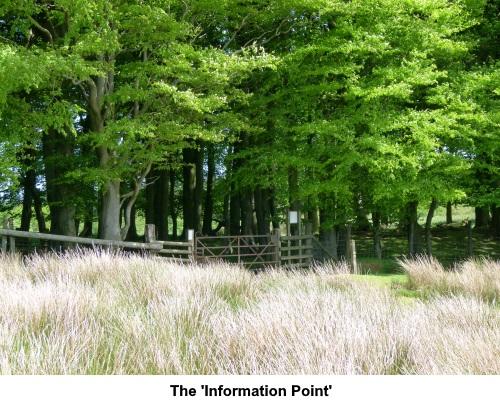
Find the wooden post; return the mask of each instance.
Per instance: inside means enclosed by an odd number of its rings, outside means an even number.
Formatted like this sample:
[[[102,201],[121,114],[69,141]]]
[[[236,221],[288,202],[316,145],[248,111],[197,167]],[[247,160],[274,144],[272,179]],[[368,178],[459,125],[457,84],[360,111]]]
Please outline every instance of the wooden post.
[[[348,223],[346,231],[346,250],[345,252],[346,260],[351,260],[352,258],[351,240],[352,234],[352,224],[350,223]]]
[[[351,257],[351,261],[353,272],[354,274],[358,274],[357,261],[356,253],[356,249],[355,240],[351,240],[350,243]]]
[[[468,223],[468,256],[471,257],[473,256],[473,248],[472,229],[472,224],[470,220]]]
[[[300,236],[301,234],[301,214],[299,210],[297,213],[298,217],[297,228],[297,236]],[[302,247],[303,243],[303,239],[299,239],[298,242],[299,249],[298,254],[299,258],[300,257],[303,255],[303,251]],[[297,263],[299,267],[304,263],[307,262],[303,259],[299,259],[297,262]]]
[[[287,236],[290,236],[291,234],[290,214],[290,210],[287,211],[286,220],[286,228]]]
[[[415,225],[413,221],[412,221],[410,225],[409,237],[408,242],[409,240],[409,256],[412,257],[413,257],[414,253],[414,227]]]
[[[61,235],[49,234],[37,232],[36,233],[32,232],[19,231],[7,229],[0,229],[0,234],[10,238],[30,238],[46,240],[68,243],[74,243],[92,245],[99,245],[116,248],[130,248],[135,249],[158,250],[163,249],[163,244],[159,241],[154,241],[151,243],[144,243],[108,240],[97,239],[77,237],[72,237]]]
[[[2,254],[4,257],[7,253],[7,236],[3,236],[2,239]],[[4,216],[3,219],[3,227],[4,229],[8,229],[8,218]]]
[[[186,240],[192,244],[188,248],[189,253],[188,256],[192,263],[196,260],[196,249],[195,251],[196,243],[196,238],[195,231],[192,229],[188,229],[187,232],[186,236]]]
[[[10,236],[9,238],[10,248],[10,252],[13,254],[15,254],[16,250],[15,243],[15,238],[14,236]],[[14,230],[14,228],[13,219],[11,218],[8,219],[9,224],[9,228],[10,230]]]
[[[146,224],[145,227],[145,234],[144,232],[145,243],[150,243],[156,240],[156,236],[155,225],[153,224]]]
[[[307,236],[306,243],[307,246],[309,246],[307,252],[309,256],[309,257],[306,262],[306,263],[309,267],[312,263],[313,259],[312,234],[312,223],[307,223],[305,226],[305,232]]]
[[[274,258],[274,263],[275,261],[277,267],[281,267],[281,257],[280,253],[281,243],[281,232],[279,228],[275,228],[277,229],[274,229],[272,234],[271,236],[271,240],[275,247]]]

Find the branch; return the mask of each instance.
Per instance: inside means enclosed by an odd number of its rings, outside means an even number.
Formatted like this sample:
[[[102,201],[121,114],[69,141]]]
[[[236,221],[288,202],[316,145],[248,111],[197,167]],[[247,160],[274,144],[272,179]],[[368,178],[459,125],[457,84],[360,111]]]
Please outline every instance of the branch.
[[[120,208],[126,200],[134,195],[134,191],[131,191],[127,193],[120,196]]]
[[[151,105],[152,104],[149,100],[149,102],[145,102],[139,112],[139,116],[143,115]]]
[[[190,4],[188,5],[186,1],[182,0],[180,1],[184,4],[185,8],[184,12],[181,18],[182,21],[184,21],[187,16],[188,13],[193,4],[193,0],[191,0]]]
[[[73,84],[79,86],[82,92],[82,94],[85,100],[89,105],[90,103],[90,99],[88,93],[87,93],[85,88],[83,85],[81,80],[74,80],[67,76],[67,78],[72,80]]]
[[[231,42],[233,41],[236,36],[246,24],[246,20],[250,15],[251,14],[247,14],[243,19],[239,27],[234,33],[232,36],[226,43],[223,47],[222,50],[226,50],[226,49]]]
[[[160,179],[160,176],[156,176],[149,179],[152,179],[148,182],[146,182],[146,187],[153,184],[159,179]]]
[[[126,194],[129,199],[125,209],[124,215],[125,219],[125,226],[120,230],[121,238],[125,239],[126,236],[130,227],[131,211],[134,204],[136,200],[143,181],[149,172],[150,172],[152,165],[151,161],[144,170],[143,170],[139,179],[134,179],[135,185],[134,190],[131,192]],[[124,199],[121,204],[125,201]]]
[[[88,98],[88,102],[90,107],[94,114],[100,116],[101,114],[99,105],[98,90],[96,83],[91,78],[87,78],[87,83],[89,84],[90,90],[90,94]]]
[[[206,29],[210,28],[211,26],[215,24],[216,21],[215,20],[210,23],[206,25],[205,24],[205,29],[201,29],[200,27],[202,27],[202,24],[198,24],[198,25],[196,28],[200,28],[199,31],[189,42],[189,44],[192,44],[197,40],[205,35]]]
[[[50,42],[52,47],[54,47],[52,33],[51,35],[50,31],[40,25],[34,18],[30,16],[29,18],[32,23],[39,29],[48,36]]]
[[[236,51],[232,52],[232,54],[237,55],[241,53],[251,44],[255,43],[266,35],[274,31],[274,34],[259,43],[258,45],[263,45],[269,42],[280,35],[288,33],[292,30],[295,25],[293,22],[286,31],[279,31],[285,22],[290,21],[287,17],[279,25],[275,30],[273,29],[265,32],[259,36],[248,41],[244,44],[242,48]]]
[[[14,41],[8,38],[1,36],[0,37],[0,38],[6,41],[8,41],[12,43],[17,46],[17,43]],[[28,45],[29,43],[29,38],[28,40]]]

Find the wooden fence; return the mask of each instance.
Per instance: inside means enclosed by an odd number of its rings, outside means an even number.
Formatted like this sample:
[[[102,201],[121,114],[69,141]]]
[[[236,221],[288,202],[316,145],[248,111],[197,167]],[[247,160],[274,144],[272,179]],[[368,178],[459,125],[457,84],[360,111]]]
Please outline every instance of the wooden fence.
[[[245,266],[250,269],[256,269],[275,266],[279,265],[280,261],[279,241],[271,235],[238,235],[234,236],[196,236],[194,242],[194,256],[197,261],[208,262],[216,260],[220,260]]]
[[[313,260],[312,229],[308,224],[305,235],[291,235],[285,236],[281,235],[279,230],[275,230],[278,236],[280,243],[279,247],[280,253],[280,261],[279,265],[283,267],[309,267],[312,263]]]
[[[87,238],[58,235],[34,232],[18,231],[13,229],[13,220],[5,217],[3,220],[3,229],[0,229],[0,236],[2,236],[2,254],[6,254],[7,252],[16,253],[16,238],[38,239],[57,242],[61,245],[83,245],[100,246],[116,248],[123,248],[154,251],[160,251],[163,249],[163,245],[159,242],[154,241],[149,243],[130,242],[98,239]]]
[[[274,266],[294,268],[311,266],[313,260],[313,238],[310,227],[306,227],[306,235],[284,236],[277,228],[271,235],[215,237],[195,236],[193,231],[188,232],[189,236],[188,241],[164,241],[156,240],[154,225],[146,225],[145,243],[85,238],[14,230],[12,219],[3,218],[3,227],[0,231],[2,239],[2,254],[16,252],[16,239],[40,240],[56,242],[58,246],[71,247],[82,245],[101,246],[105,247],[143,250],[181,262],[187,262],[219,260],[237,263],[250,268],[261,268]]]

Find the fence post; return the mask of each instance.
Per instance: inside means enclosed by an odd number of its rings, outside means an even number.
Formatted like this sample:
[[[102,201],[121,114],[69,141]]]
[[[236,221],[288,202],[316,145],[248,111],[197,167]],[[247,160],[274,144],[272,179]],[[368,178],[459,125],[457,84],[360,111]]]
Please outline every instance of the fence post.
[[[10,246],[10,250],[12,254],[15,254],[16,250],[15,243],[15,238],[14,236],[10,236],[9,238]],[[14,230],[14,226],[13,219],[11,218],[8,219],[9,224],[9,228],[10,230]]]
[[[473,248],[472,229],[472,224],[470,220],[468,223],[468,256],[471,258],[473,255]]]
[[[312,234],[312,224],[308,222],[305,226],[305,232],[307,236],[306,243],[307,247],[308,245],[307,253],[309,256],[306,263],[309,267],[312,263],[313,259],[313,249],[312,245],[313,241]]]
[[[146,224],[145,227],[145,232],[144,236],[145,240],[145,243],[150,243],[156,240],[156,236],[155,225],[153,224]]]
[[[409,257],[412,258],[414,254],[414,222],[412,221],[410,225],[410,228],[408,242],[408,247]]]
[[[193,262],[196,260],[196,238],[195,233],[193,229],[188,229],[187,231],[186,238],[188,242],[191,242],[191,246],[188,247],[189,254],[188,255],[189,259]]]
[[[4,235],[2,237],[2,254],[4,257],[7,253],[7,237],[8,236]],[[5,215],[3,218],[3,229],[7,229],[8,227],[8,219]]]
[[[274,260],[276,263],[277,267],[281,267],[280,247],[281,249],[281,232],[279,228],[277,228],[273,230],[271,237],[271,242],[275,245]]]
[[[355,240],[353,240],[351,239],[350,243],[351,257],[351,261],[353,272],[354,274],[358,274],[357,262],[356,251],[356,247]]]
[[[352,234],[352,224],[350,223],[348,223],[346,230],[346,245],[345,254],[346,260],[351,260],[352,258],[352,250],[351,246]]]

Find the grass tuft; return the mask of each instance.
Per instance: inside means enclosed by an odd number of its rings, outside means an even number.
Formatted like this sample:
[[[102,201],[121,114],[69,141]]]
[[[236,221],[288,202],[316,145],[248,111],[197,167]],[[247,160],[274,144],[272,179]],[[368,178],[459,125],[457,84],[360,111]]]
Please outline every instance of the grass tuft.
[[[467,260],[454,265],[451,269],[445,269],[434,257],[421,256],[414,259],[404,259],[399,261],[400,266],[408,276],[408,284],[411,289],[440,294],[451,295],[458,295],[462,294],[471,295],[490,302],[496,302],[500,295],[500,263],[484,258],[477,260]]]
[[[180,265],[158,257],[136,256],[120,252],[102,250],[93,252],[70,252],[26,258],[7,257],[0,260],[0,373],[5,374],[463,374],[500,374],[500,316],[495,304],[496,292],[487,285],[497,282],[499,263],[488,261],[462,263],[452,272],[443,269],[430,259],[401,262],[413,288],[432,290],[425,300],[413,298],[410,303],[397,296],[398,284],[366,282],[363,276],[349,275],[347,265],[330,263],[307,270],[272,269],[255,274],[230,264]]]

